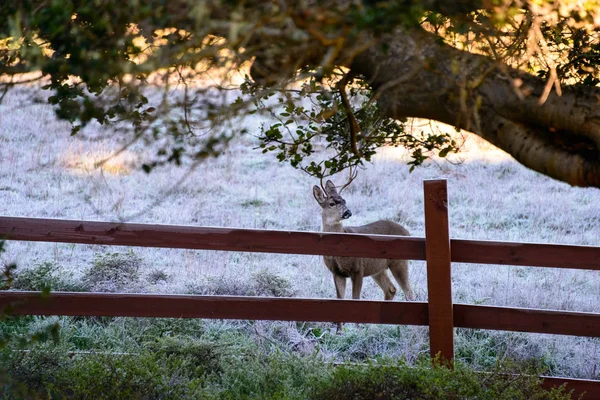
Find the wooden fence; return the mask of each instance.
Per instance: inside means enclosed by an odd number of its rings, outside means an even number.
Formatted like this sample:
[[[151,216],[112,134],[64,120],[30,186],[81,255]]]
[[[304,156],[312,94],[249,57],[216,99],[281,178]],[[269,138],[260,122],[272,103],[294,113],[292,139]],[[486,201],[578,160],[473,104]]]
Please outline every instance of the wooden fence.
[[[452,304],[451,279],[451,262],[600,270],[600,247],[461,240],[449,239],[447,189],[445,180],[424,181],[426,238],[330,233],[195,227],[4,217],[0,217],[0,237],[11,240],[170,248],[320,255],[339,255],[378,258],[395,258],[427,261],[428,302],[394,302],[353,300],[138,294],[80,293],[55,292],[43,298],[36,292],[0,291],[0,309],[9,305],[15,315],[57,315],[198,318],[344,322],[417,325],[429,325],[431,355],[439,354],[448,361],[454,358],[454,327],[600,337],[600,314],[547,310],[460,304]],[[600,398],[600,381],[551,377],[545,377],[544,386],[549,387],[567,383],[576,395],[587,391],[587,398]]]

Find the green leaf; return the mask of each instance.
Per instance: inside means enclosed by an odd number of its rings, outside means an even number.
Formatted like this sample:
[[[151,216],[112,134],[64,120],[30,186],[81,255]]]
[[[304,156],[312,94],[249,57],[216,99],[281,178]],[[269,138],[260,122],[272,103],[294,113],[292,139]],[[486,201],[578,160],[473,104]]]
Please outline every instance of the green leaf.
[[[448,146],[439,151],[438,155],[440,156],[438,157],[444,158],[452,151],[452,147]]]
[[[73,136],[75,135],[81,130],[82,126],[80,125],[74,125],[72,127],[70,135]]]

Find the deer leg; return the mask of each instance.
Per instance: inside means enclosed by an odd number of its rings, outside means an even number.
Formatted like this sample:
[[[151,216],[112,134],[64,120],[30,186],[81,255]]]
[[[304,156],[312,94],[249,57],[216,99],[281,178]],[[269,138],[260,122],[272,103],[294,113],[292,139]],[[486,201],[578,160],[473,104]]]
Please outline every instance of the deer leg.
[[[379,273],[372,276],[374,280],[379,286],[382,290],[384,294],[384,300],[393,300],[394,297],[397,291],[395,287],[388,276],[385,270]]]
[[[415,300],[415,295],[411,288],[409,280],[409,276],[408,261],[404,260],[394,260],[390,262],[389,268],[404,294],[406,299],[410,301]]]
[[[360,270],[355,272],[351,274],[352,288],[352,298],[355,299],[360,299],[362,289],[364,273],[363,272],[361,268]],[[357,324],[357,328],[360,328],[360,324],[358,322]]]
[[[334,273],[333,275],[334,279],[334,282],[336,290],[336,295],[338,299],[344,299],[345,295],[346,287],[346,277],[339,275],[338,275]],[[340,321],[338,324],[337,322],[336,333],[338,335],[342,333],[342,324]]]
[[[334,282],[336,290],[336,295],[338,299],[344,299],[345,295],[346,287],[346,277],[339,275],[335,274],[333,275],[334,279]]]
[[[360,299],[361,291],[362,291],[363,279],[363,271],[358,271],[360,272],[356,272],[351,275],[352,287],[352,298],[355,299]]]

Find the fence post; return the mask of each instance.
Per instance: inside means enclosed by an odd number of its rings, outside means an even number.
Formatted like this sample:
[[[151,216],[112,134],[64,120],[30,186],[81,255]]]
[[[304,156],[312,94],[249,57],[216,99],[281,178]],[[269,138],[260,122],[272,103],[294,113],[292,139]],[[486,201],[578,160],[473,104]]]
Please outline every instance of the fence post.
[[[424,180],[425,229],[426,235],[426,254],[428,293],[429,327],[430,333],[430,351],[432,359],[439,354],[443,360],[451,365],[454,359],[453,324],[453,309],[451,285],[451,261],[448,216],[447,183],[445,179]]]

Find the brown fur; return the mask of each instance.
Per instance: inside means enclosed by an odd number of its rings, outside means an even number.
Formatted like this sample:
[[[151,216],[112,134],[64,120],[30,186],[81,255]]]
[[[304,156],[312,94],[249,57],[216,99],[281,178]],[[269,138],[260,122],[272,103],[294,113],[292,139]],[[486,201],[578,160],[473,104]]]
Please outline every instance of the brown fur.
[[[353,257],[324,256],[324,263],[334,276],[337,298],[341,299],[345,298],[346,278],[350,277],[352,284],[352,299],[360,299],[364,276],[371,276],[383,291],[385,300],[392,300],[397,292],[386,271],[388,268],[403,291],[405,296],[409,300],[413,300],[414,296],[409,281],[408,263],[406,260],[361,258]],[[324,232],[339,232],[369,234],[396,235],[409,236],[409,232],[402,226],[392,221],[382,220],[365,225],[345,228],[342,224],[342,220],[351,216],[351,212],[346,206],[345,201],[338,193],[332,181],[327,181],[324,194],[318,186],[313,187],[314,197],[322,208],[323,224],[322,228]]]

